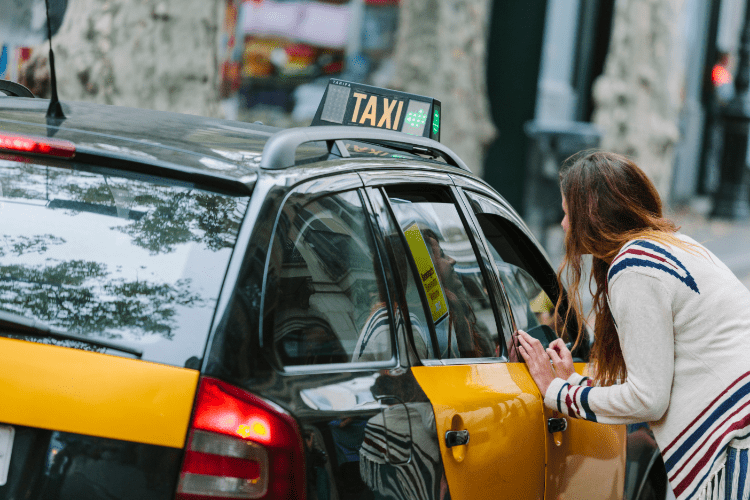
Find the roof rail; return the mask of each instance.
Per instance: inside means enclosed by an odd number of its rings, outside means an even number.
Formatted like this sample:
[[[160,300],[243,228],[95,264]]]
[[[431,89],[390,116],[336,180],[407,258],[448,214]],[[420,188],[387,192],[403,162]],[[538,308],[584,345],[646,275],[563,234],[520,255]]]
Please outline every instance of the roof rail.
[[[34,94],[26,87],[18,83],[12,81],[4,80],[0,80],[0,92],[4,93],[9,96],[14,97],[20,97],[35,98]]]
[[[261,160],[259,165],[261,169],[277,170],[289,168],[295,166],[295,154],[298,147],[304,143],[319,141],[326,141],[330,153],[335,144],[344,158],[350,156],[341,140],[351,140],[378,143],[387,147],[391,144],[398,144],[413,148],[413,152],[431,152],[440,156],[449,164],[468,171],[466,164],[451,150],[437,141],[421,136],[415,136],[390,130],[361,127],[337,126],[312,126],[286,129],[278,132],[270,137],[264,147]]]

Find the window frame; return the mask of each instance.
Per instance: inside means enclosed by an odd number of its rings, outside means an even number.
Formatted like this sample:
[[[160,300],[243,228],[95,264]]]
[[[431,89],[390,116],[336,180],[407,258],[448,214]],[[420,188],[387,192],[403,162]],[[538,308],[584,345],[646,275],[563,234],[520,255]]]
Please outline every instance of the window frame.
[[[321,198],[338,195],[345,192],[352,192],[357,195],[362,205],[362,214],[371,236],[376,265],[373,273],[380,273],[379,277],[384,280],[386,293],[390,296],[390,289],[383,264],[387,261],[382,249],[380,230],[373,222],[372,206],[358,174],[345,174],[339,176],[308,180],[294,187],[287,192],[276,210],[273,226],[268,244],[261,291],[258,335],[261,347],[272,366],[282,374],[356,372],[370,372],[374,370],[391,369],[398,367],[400,358],[393,319],[394,313],[390,299],[387,305],[388,310],[392,353],[390,359],[377,361],[361,361],[341,363],[286,365],[282,362],[273,338],[272,334],[266,331],[266,299],[269,293],[276,293],[269,290],[269,281],[272,253],[280,220],[292,197],[297,196],[305,196],[304,202],[299,206],[302,208]],[[295,215],[300,213],[295,209]]]
[[[480,238],[470,213],[466,213],[466,202],[462,198],[462,193],[454,184],[448,175],[443,176],[431,174],[423,176],[417,181],[402,177],[392,176],[385,182],[373,175],[373,184],[366,182],[367,187],[377,188],[386,203],[387,216],[395,222],[404,248],[408,248],[408,243],[397,219],[387,191],[388,186],[402,186],[418,190],[420,186],[436,190],[441,190],[451,199],[470,242],[485,283],[489,289],[488,297],[498,331],[498,335],[502,336],[500,356],[495,357],[465,358],[435,359],[427,358],[420,359],[421,363],[427,366],[436,365],[459,365],[508,362],[508,354],[504,336],[504,329],[515,325],[508,311],[508,303],[504,295],[497,295],[491,291],[498,285],[497,274],[490,271],[487,266],[492,260],[485,242]],[[433,351],[435,350],[436,336],[435,326],[428,311],[427,300],[422,287],[417,287],[429,328]],[[410,268],[416,283],[420,282],[413,256],[407,252]],[[414,345],[414,340],[409,323],[407,334],[410,344]],[[498,297],[503,297],[503,308],[498,305]]]
[[[554,305],[559,295],[563,294],[563,301],[560,308],[564,311],[567,306],[567,289],[559,290],[555,271],[544,251],[528,229],[518,223],[517,219],[497,198],[486,191],[464,186],[461,190],[467,204],[467,209],[480,232],[481,237],[488,249],[490,244],[486,238],[474,211],[471,207],[471,202],[469,198],[469,192],[487,199],[496,208],[498,213],[485,213],[489,216],[499,217],[506,224],[519,234],[525,237],[524,242],[524,248],[519,248],[519,242],[512,240],[513,249],[525,265],[521,268],[531,276],[548,296]],[[578,318],[574,316],[569,319],[566,330],[571,331],[577,331]],[[504,291],[496,264],[491,257],[491,264],[496,277]],[[588,347],[584,347],[586,354],[591,342],[587,329],[584,327],[583,335]],[[582,360],[588,361],[587,353]],[[509,298],[505,294],[505,300],[509,302]]]

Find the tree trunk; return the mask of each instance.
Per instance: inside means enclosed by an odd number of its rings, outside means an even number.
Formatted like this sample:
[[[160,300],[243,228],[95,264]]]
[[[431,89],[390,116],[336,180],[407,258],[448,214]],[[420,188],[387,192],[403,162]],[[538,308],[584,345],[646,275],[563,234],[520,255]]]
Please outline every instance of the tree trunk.
[[[62,26],[52,41],[55,58],[59,100],[85,101],[211,116],[220,116],[218,89],[219,71],[218,67],[219,23],[223,14],[224,0],[70,0]],[[38,96],[48,93],[47,43],[35,48],[33,57],[21,72],[25,81]]]
[[[602,148],[624,154],[632,158],[652,179],[663,199],[668,199],[676,144],[679,139],[679,115],[681,104],[681,89],[684,78],[683,57],[677,50],[679,46],[678,18],[684,0],[618,0],[615,7],[613,32],[603,74],[595,81],[594,92],[595,110],[593,120],[603,131]]]
[[[399,24],[395,56],[396,67],[394,81],[390,84],[403,91],[433,97],[441,101],[442,109],[441,142],[456,152],[475,173],[481,175],[485,150],[496,134],[495,126],[491,123],[489,102],[487,97],[485,68],[487,63],[486,49],[491,3],[485,0],[401,0]]]

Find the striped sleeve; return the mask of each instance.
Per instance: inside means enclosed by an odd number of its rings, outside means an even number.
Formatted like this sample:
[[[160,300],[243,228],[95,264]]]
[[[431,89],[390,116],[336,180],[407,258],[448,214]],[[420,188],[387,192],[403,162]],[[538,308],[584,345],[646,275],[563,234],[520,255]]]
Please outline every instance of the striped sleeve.
[[[568,377],[567,382],[572,385],[587,386],[592,386],[593,382],[591,378],[587,376],[582,375],[576,372],[575,372]]]
[[[623,271],[610,285],[610,306],[618,327],[618,336],[628,373],[626,380],[620,384],[607,387],[594,387],[578,385],[556,378],[550,385],[545,395],[545,402],[547,406],[571,417],[611,424],[623,424],[656,421],[664,414],[669,403],[674,366],[674,336],[672,318],[671,297],[667,289],[654,277],[632,271]]]
[[[551,408],[569,416],[597,422],[597,416],[591,408],[589,402],[589,393],[595,388],[572,384],[560,378],[556,378],[550,385],[545,395],[545,404]]]

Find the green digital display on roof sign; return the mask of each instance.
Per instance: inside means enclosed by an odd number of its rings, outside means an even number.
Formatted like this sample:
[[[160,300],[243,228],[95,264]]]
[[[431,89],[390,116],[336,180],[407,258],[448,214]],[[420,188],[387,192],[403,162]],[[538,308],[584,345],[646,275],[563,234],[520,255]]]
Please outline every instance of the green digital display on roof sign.
[[[427,137],[439,141],[440,121],[440,101],[433,98],[336,79],[330,79],[313,121],[311,125],[340,125],[378,128],[404,132],[408,134]]]

